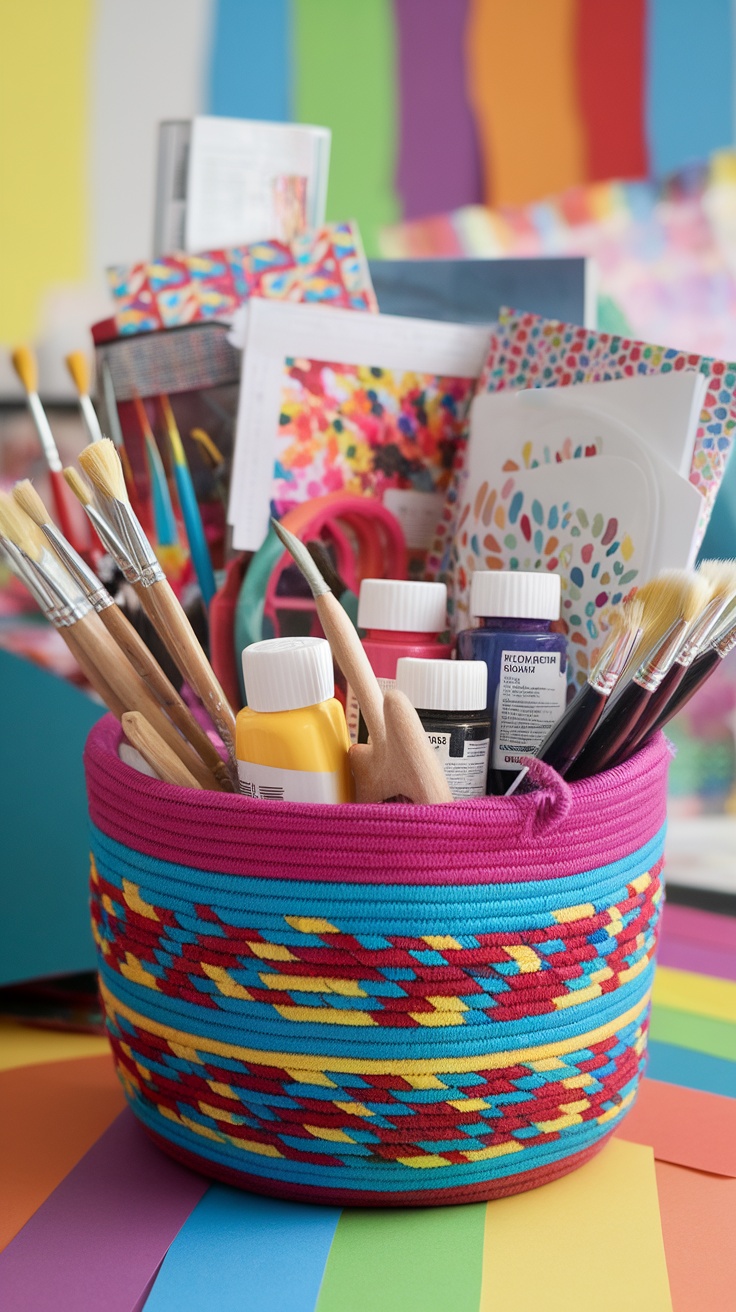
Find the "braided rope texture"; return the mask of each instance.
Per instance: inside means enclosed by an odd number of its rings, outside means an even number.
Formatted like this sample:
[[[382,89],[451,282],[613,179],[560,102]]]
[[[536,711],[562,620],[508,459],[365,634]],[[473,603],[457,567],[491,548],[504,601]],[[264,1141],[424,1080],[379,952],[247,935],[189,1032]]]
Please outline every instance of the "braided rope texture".
[[[661,738],[625,766],[572,788],[548,782],[534,795],[438,807],[301,807],[190,793],[135,774],[117,760],[118,727],[103,719],[91,733],[85,758],[92,823],[92,917],[108,1031],[126,1097],[150,1135],[178,1159],[225,1181],[277,1196],[350,1205],[424,1205],[486,1199],[532,1187],[574,1168],[597,1150],[633,1101],[646,1056],[646,1034],[660,909],[667,751]]]

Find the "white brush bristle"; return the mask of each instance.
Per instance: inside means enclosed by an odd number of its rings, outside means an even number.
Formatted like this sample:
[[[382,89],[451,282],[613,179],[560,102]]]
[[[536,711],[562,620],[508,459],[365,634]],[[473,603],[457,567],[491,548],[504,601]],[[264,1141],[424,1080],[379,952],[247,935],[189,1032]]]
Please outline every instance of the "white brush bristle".
[[[51,518],[47,511],[43,501],[29,479],[18,482],[13,489],[13,498],[22,511],[39,527],[50,522]]]
[[[0,532],[28,555],[32,560],[39,560],[46,544],[43,535],[33,522],[19,507],[9,494],[3,492],[0,496]]]
[[[63,470],[63,475],[68,486],[83,506],[91,505],[93,502],[93,492],[86,480],[81,476],[77,470],[72,467],[65,467]]]

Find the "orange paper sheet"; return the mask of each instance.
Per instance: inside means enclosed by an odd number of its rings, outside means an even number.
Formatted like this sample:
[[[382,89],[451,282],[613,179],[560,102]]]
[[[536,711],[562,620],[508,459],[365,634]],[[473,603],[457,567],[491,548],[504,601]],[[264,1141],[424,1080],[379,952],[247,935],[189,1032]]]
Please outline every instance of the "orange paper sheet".
[[[523,4],[499,0],[470,0],[466,33],[466,53],[469,97],[476,120],[486,186],[485,203],[493,206],[523,204],[560,191],[585,180],[583,127],[580,115],[575,64],[577,0],[528,0]]]
[[[124,1098],[109,1054],[3,1071],[0,1075],[0,1154],[2,1189],[0,1193],[0,1251],[4,1248],[106,1129],[124,1106]]]
[[[703,1173],[657,1160],[655,1164],[662,1227],[674,1312],[726,1312],[736,1306],[736,1180]]]
[[[634,1107],[628,1112],[617,1133],[619,1139],[652,1146],[656,1160],[736,1178],[736,1100],[645,1078],[641,1084]]]

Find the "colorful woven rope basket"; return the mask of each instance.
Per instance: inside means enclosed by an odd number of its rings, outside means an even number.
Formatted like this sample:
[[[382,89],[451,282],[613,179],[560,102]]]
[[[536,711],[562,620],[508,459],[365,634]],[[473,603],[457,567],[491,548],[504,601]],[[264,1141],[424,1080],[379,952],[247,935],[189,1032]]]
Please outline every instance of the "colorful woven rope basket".
[[[294,805],[182,790],[137,774],[118,760],[119,727],[107,716],[89,735],[86,763],[92,830],[92,914],[108,1030],[120,1078],[133,1111],[157,1143],[176,1158],[221,1180],[270,1195],[344,1205],[427,1205],[488,1199],[530,1188],[569,1171],[597,1151],[631,1105],[643,1067],[659,913],[668,751],[661,736],[624,767],[568,788],[552,773],[537,792],[520,797],[460,802],[441,807]]]

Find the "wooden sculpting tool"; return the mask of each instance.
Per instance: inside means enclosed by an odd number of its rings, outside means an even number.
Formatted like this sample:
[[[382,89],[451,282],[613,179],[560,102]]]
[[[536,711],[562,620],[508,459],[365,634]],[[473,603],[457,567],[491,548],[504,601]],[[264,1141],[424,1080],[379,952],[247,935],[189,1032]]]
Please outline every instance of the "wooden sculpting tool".
[[[351,746],[350,756],[356,787],[356,800],[360,802],[381,802],[397,796],[420,804],[452,801],[452,795],[441,766],[413,707],[404,694],[394,689],[384,696],[352,622],[328,587],[304,544],[276,521],[271,520],[274,529],[307,581],[315,601],[316,611],[334,658],[354,692],[370,735],[370,743]]]

